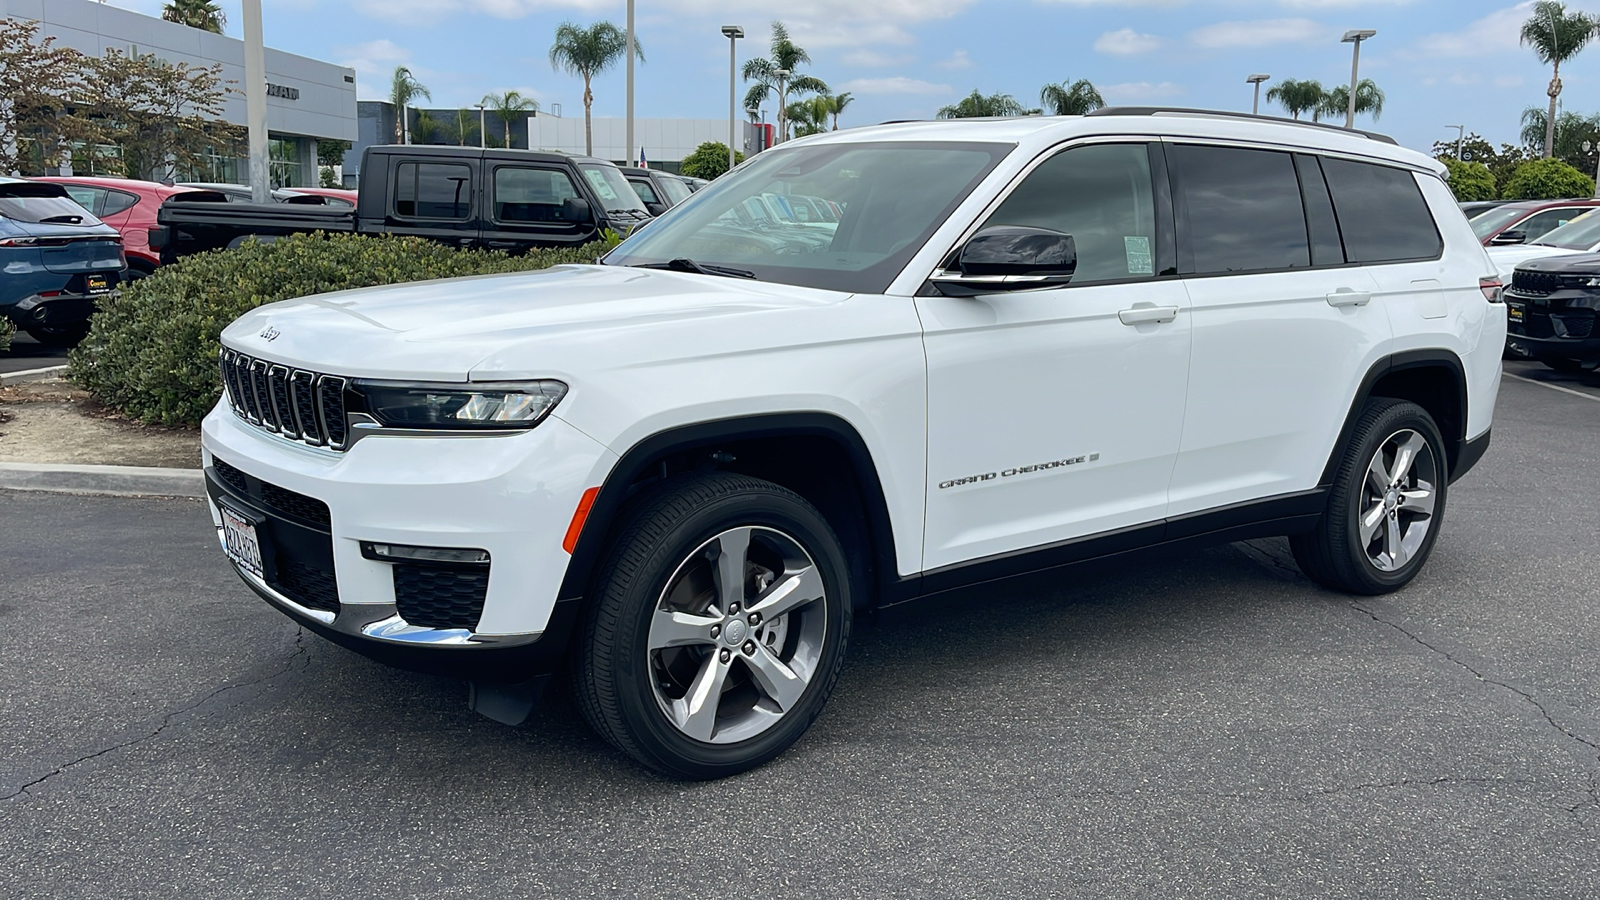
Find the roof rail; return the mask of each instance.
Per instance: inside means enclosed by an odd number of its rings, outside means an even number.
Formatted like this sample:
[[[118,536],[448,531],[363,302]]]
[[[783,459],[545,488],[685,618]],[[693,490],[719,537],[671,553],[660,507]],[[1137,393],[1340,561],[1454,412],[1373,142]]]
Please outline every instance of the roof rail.
[[[1090,116],[1181,116],[1254,120],[1272,123],[1330,130],[1342,133],[1360,135],[1369,139],[1398,146],[1398,142],[1390,136],[1375,132],[1347,128],[1325,123],[1304,121],[1273,116],[1229,111],[1191,108],[1141,106],[1122,106],[1118,107],[1104,107],[1086,114]]]

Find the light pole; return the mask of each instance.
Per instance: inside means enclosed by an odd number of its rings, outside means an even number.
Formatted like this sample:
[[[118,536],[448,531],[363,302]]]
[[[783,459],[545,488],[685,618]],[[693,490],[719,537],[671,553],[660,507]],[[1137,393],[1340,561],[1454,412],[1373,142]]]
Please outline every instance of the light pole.
[[[1348,101],[1346,128],[1353,129],[1355,116],[1356,102],[1356,95],[1358,80],[1359,50],[1361,42],[1374,36],[1377,32],[1371,29],[1347,30],[1340,41],[1353,43],[1352,72]]]
[[[1600,199],[1600,160],[1597,160],[1596,175],[1596,189],[1594,195],[1596,199]],[[1596,149],[1590,141],[1585,140],[1581,145],[1585,155],[1592,149]]]
[[[1462,148],[1464,140],[1464,125],[1459,124],[1451,125],[1447,125],[1444,127],[1453,127],[1458,129],[1458,139],[1456,149],[1455,157],[1458,161],[1462,161]]]
[[[627,0],[626,14],[626,140],[629,148],[625,157],[626,164],[633,165],[636,161],[633,156],[634,124],[634,110],[635,0]]]
[[[1252,110],[1253,115],[1259,114],[1260,87],[1262,82],[1268,80],[1271,76],[1267,74],[1253,74],[1247,77],[1246,82],[1254,86],[1254,96]]]
[[[773,70],[773,74],[778,78],[778,95],[779,103],[776,117],[777,123],[777,135],[773,145],[781,143],[785,140],[786,124],[786,80],[791,73],[789,69],[778,68]]]
[[[735,137],[737,125],[736,76],[736,40],[745,36],[742,26],[734,25],[726,25],[721,27],[721,33],[730,39],[730,103],[729,140],[728,144],[729,154],[729,170],[735,166]]]
[[[249,175],[253,203],[270,203],[266,90],[261,4],[260,0],[245,0],[243,7],[243,23],[245,56],[247,135],[249,162]]]
[[[474,104],[480,113],[480,148],[486,147],[485,113],[484,115],[485,107],[483,103]]]

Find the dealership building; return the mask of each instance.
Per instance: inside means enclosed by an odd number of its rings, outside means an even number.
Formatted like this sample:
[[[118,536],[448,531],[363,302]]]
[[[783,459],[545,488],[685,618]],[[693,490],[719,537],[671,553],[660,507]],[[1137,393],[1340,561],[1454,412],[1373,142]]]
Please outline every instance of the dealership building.
[[[355,70],[267,48],[265,52],[270,166],[270,181],[276,186],[317,185],[317,141],[322,140],[354,141],[358,138]],[[151,54],[168,61],[206,68],[221,63],[223,79],[243,84],[244,78],[244,41],[87,0],[0,0],[0,17],[39,21],[41,36],[55,38],[56,46],[70,47],[88,55],[99,56],[111,48],[132,54]],[[216,158],[210,180],[249,183],[247,158]],[[244,94],[231,92],[224,101],[222,119],[241,127],[247,125]]]

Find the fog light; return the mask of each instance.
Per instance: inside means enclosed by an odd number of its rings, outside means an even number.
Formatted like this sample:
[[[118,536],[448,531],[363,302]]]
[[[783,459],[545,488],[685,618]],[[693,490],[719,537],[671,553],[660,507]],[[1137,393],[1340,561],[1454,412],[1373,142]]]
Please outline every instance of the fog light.
[[[486,564],[490,562],[490,554],[486,550],[471,548],[442,548],[371,542],[361,542],[362,553],[365,558],[389,562],[423,562],[461,564]]]

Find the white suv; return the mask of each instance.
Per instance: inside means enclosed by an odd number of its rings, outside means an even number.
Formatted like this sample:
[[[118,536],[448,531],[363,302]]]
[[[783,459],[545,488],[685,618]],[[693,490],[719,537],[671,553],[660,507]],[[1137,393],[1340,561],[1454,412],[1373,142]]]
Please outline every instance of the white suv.
[[[645,765],[682,778],[721,777],[765,762],[796,740],[821,711],[843,660],[853,612],[1138,548],[1287,534],[1306,574],[1338,591],[1391,592],[1417,575],[1438,535],[1448,488],[1487,448],[1506,325],[1497,276],[1431,160],[1377,135],[1229,114],[1115,108],[1091,116],[893,124],[818,135],[762,153],[641,230],[595,265],[330,294],[261,307],[223,332],[224,399],[203,425],[211,511],[225,550],[252,589],[305,627],[381,661],[470,678],[473,707],[501,721],[522,721],[551,673],[568,666],[585,716],[604,737]],[[799,216],[790,197],[835,214]]]

